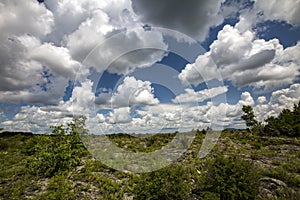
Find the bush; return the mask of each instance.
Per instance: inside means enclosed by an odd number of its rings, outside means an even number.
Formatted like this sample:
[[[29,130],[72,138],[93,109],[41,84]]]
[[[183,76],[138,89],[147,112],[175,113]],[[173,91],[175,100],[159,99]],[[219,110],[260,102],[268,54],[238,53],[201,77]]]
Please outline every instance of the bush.
[[[63,175],[56,175],[50,179],[49,184],[47,190],[47,192],[40,195],[38,199],[56,200],[57,199],[67,199],[69,200],[76,199],[75,196],[73,189],[73,184],[67,180],[67,177]]]
[[[46,177],[53,177],[56,173],[65,171],[71,169],[79,164],[82,156],[88,154],[81,142],[77,132],[75,132],[75,123],[69,123],[66,129],[63,125],[52,127],[52,131],[53,135],[49,135],[37,138],[37,141],[30,140],[25,147],[25,152],[30,155],[31,153],[32,157],[27,161],[27,167],[32,174],[36,175],[40,175]]]
[[[257,194],[258,190],[258,183],[260,177],[255,167],[250,161],[246,161],[236,156],[226,157],[222,155],[217,155],[217,157],[207,163],[206,169],[207,167],[207,172],[202,187],[201,185],[198,192],[203,198],[203,194],[207,194],[207,191],[215,193],[219,195],[220,199],[254,199]]]
[[[134,189],[134,199],[146,199],[159,200],[163,199],[168,200],[180,200],[189,198],[190,188],[190,179],[189,175],[185,170],[183,166],[177,165],[172,165],[160,170],[148,173],[142,174],[138,181],[136,186]]]

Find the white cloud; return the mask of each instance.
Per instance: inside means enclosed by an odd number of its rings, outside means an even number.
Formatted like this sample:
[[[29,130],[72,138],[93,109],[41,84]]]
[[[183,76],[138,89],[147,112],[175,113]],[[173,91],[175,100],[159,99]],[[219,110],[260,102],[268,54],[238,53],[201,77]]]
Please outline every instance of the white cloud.
[[[65,88],[68,84],[68,80],[63,80],[59,77],[47,74],[52,77],[48,79],[43,75],[47,67],[52,68],[54,72],[65,71],[59,67],[68,67],[70,71],[75,65],[66,49],[55,47],[48,44],[43,45],[42,42],[48,34],[52,31],[54,23],[53,15],[50,11],[46,9],[44,4],[40,4],[36,1],[30,0],[25,2],[13,1],[5,1],[0,4],[0,28],[2,31],[0,38],[0,63],[1,67],[0,72],[0,94],[2,101],[13,103],[28,103],[57,104],[64,92]],[[46,87],[48,91],[43,91]],[[54,82],[49,83],[50,79]],[[41,88],[42,84],[45,88]],[[33,55],[36,59],[32,58]]]
[[[96,95],[95,104],[101,108],[102,107],[108,107],[108,109],[111,105],[112,91],[101,91],[98,95],[97,97]]]
[[[252,32],[248,31],[242,33],[233,27],[229,25],[227,25],[223,27],[223,29],[218,33],[218,37],[210,46],[211,57],[217,65],[221,67],[234,63],[238,62],[245,54],[250,52],[252,46],[252,42],[254,38],[254,34]]]
[[[49,71],[47,67],[43,67],[39,62],[29,58],[30,51],[33,49],[39,48],[41,44],[38,38],[26,35],[15,37],[13,35],[13,40],[9,41],[10,44],[3,43],[5,48],[0,50],[2,53],[4,50],[3,58],[0,62],[1,64],[0,95],[2,101],[13,103],[21,103],[19,102],[28,103],[54,104],[59,101],[60,97],[64,95],[65,88],[68,84],[68,80],[62,77],[54,76]],[[44,55],[49,56],[47,60],[52,60],[51,55]],[[64,59],[64,57],[59,57],[60,59]]]
[[[250,93],[248,92],[243,92],[241,95],[241,99],[238,103],[238,104],[243,105],[248,105],[252,106],[254,105],[254,101]]]
[[[95,102],[95,95],[92,90],[93,84],[90,80],[87,80],[83,82],[82,81],[81,86],[78,86],[73,89],[72,96],[68,102],[64,103],[62,103],[62,107],[67,110],[77,115],[88,115],[93,113],[94,112]]]
[[[178,77],[183,83],[187,85],[192,84],[196,86],[200,83],[208,81],[216,78],[220,80],[220,78],[217,74],[217,67],[213,60],[211,59],[210,54],[209,52],[202,55],[201,55],[196,59],[195,63],[189,64],[186,65],[185,70],[184,68],[178,76]]]
[[[66,116],[64,112],[58,111],[45,111],[38,107],[34,106],[23,106],[19,112],[20,113],[16,114],[12,120],[8,120],[1,123],[0,124],[5,130],[10,131],[30,131],[34,133],[44,133],[49,131],[50,127],[50,126],[54,126],[62,124],[71,121],[71,118]]]
[[[145,81],[137,80],[133,77],[125,77],[122,84],[121,84],[116,88],[116,92],[113,95],[111,99],[111,103],[113,107],[125,107],[129,106],[130,107],[136,105],[151,105],[158,104],[159,100],[158,99],[154,97],[154,91],[149,81]]]
[[[230,80],[235,86],[240,87],[249,85],[259,89],[264,89],[266,90],[289,84],[295,80],[299,74],[300,65],[299,58],[296,54],[299,50],[299,43],[295,46],[284,49],[277,39],[266,41],[262,39],[255,39],[255,35],[252,31],[241,32],[235,27],[227,25],[218,33],[218,39],[213,42],[210,47],[210,51],[198,57],[195,63],[186,65],[186,67],[179,76],[183,83],[188,82],[196,85],[202,82],[215,78],[218,71],[225,80]],[[200,74],[204,74],[208,79],[201,78]]]
[[[0,39],[0,90],[5,91],[16,91],[30,88],[32,86],[42,81],[41,73],[42,71],[42,66],[35,62],[28,59],[28,52],[30,49],[40,45],[40,39],[44,38],[47,34],[51,32],[53,25],[53,16],[51,12],[45,8],[45,6],[34,0],[22,1],[23,2],[12,0],[5,0],[0,3],[0,28],[1,32]]]
[[[270,103],[266,101],[266,97],[260,96],[257,100],[257,104],[255,104],[253,98],[249,92],[242,93],[239,101],[235,104],[229,104],[225,102],[218,105],[214,105],[210,102],[204,105],[198,106],[190,106],[174,104],[159,104],[151,106],[146,106],[135,111],[139,116],[132,115],[133,111],[131,107],[114,108],[108,115],[96,114],[94,118],[89,118],[86,123],[93,133],[110,133],[122,131],[123,132],[148,132],[150,131],[157,132],[165,128],[178,128],[182,130],[190,130],[194,128],[205,128],[213,123],[215,128],[230,127],[241,128],[245,128],[245,123],[241,118],[243,105],[252,105],[258,120],[263,121],[267,116],[276,115],[284,108],[288,108],[292,109],[294,103],[298,103],[300,94],[300,84],[294,84],[287,88],[272,92]],[[7,119],[0,123],[1,127],[3,127],[7,130],[11,130],[32,131],[41,133],[48,129],[50,125],[57,125],[71,120],[70,113],[67,109],[70,103],[66,102],[56,106],[44,106],[40,108],[33,106],[23,106],[18,114],[11,120]],[[86,91],[84,88],[91,88],[88,82],[78,92]],[[88,103],[82,103],[87,106]],[[85,93],[85,97],[89,95]]]
[[[112,27],[109,23],[109,18],[107,14],[101,10],[96,10],[93,14],[93,15],[88,18],[79,25],[75,31],[66,36],[65,37],[67,43],[67,47],[68,47],[72,56],[76,59],[80,61],[83,61],[86,57],[92,50],[94,48],[99,44],[101,44],[105,39],[105,35],[108,31],[112,31],[114,27]]]
[[[161,33],[152,31],[145,31],[141,28],[141,24],[136,21],[135,16],[131,8],[131,1],[127,0],[123,0],[121,1],[106,1],[99,3],[101,1],[74,1],[73,3],[69,3],[66,5],[72,4],[66,8],[70,9],[75,6],[81,8],[81,9],[78,15],[84,18],[74,31],[64,36],[64,42],[69,49],[73,58],[84,63],[87,67],[94,66],[100,73],[107,69],[112,73],[125,74],[137,67],[147,67],[162,59],[168,46],[165,44]],[[63,24],[67,22],[65,18]],[[79,9],[75,9],[74,13]]]
[[[208,99],[218,96],[218,95],[226,93],[228,91],[228,87],[224,86],[220,86],[214,88],[206,89],[199,91],[195,91],[192,89],[188,89],[190,88],[185,89],[185,93],[179,95],[175,97],[176,98],[171,101],[175,102],[184,103],[201,102]]]
[[[66,35],[70,34],[76,30],[82,22],[86,20],[87,18],[91,16],[91,14],[95,9],[99,9],[99,7],[95,7],[94,9],[91,6],[91,2],[94,2],[92,1],[85,1],[71,0],[73,1],[65,0],[59,0],[55,1],[45,1],[44,3],[51,12],[53,13],[55,26],[54,30],[47,36],[47,39],[52,41],[56,43],[57,45],[61,44],[62,41],[65,36]]]
[[[293,25],[298,26],[300,25],[300,2],[297,0],[271,0],[267,1],[261,0],[256,0],[254,6],[254,10],[261,11],[263,11],[263,14],[266,20],[277,20],[281,21],[282,20]]]
[[[102,131],[101,127],[102,129],[105,123],[106,125],[106,119],[104,115],[102,114],[97,113],[94,117],[87,117],[87,120],[85,122],[86,128],[88,128],[89,132],[93,134],[98,133],[96,132],[100,132]]]
[[[109,122],[113,124],[120,123],[127,123],[131,122],[132,119],[130,115],[130,108],[128,107],[124,107],[120,108],[117,108],[113,110],[113,111],[109,113]]]
[[[300,84],[294,84],[289,87],[289,88],[278,90],[273,92],[270,101],[270,103],[274,105],[278,104],[281,108],[282,107],[286,106],[291,109],[293,104],[294,104],[298,103],[300,95]]]
[[[21,14],[18,12],[33,12],[33,16],[42,20],[45,16],[41,15],[45,10],[45,8],[41,7],[40,8],[43,12],[39,13],[38,7],[35,5],[33,6],[37,11],[29,9],[27,6],[33,4],[31,1],[27,1],[24,6],[24,11],[20,11],[21,6],[17,8],[11,6],[9,2],[13,3],[13,1],[7,1],[8,10],[11,9],[11,13],[8,15],[7,10],[3,11],[4,5],[0,6],[1,11],[0,18],[0,29],[4,31],[2,31],[0,37],[0,66],[1,64],[0,73],[0,90],[4,91],[9,90],[19,90],[26,89],[42,80],[42,78],[40,74],[42,70],[42,66],[35,62],[27,58],[29,49],[33,48],[40,45],[40,40],[33,35],[40,36],[47,33],[47,31],[42,32],[43,28],[30,19],[26,23],[27,18],[19,19],[22,24],[14,24],[16,19],[9,19],[12,18],[19,18]],[[42,30],[34,30],[30,31],[29,29],[32,24]],[[24,27],[25,24],[28,24],[28,27]]]
[[[37,104],[50,105],[57,105],[62,98],[65,94],[66,88],[69,84],[69,80],[64,77],[60,76],[55,76],[51,74],[47,68],[43,68],[39,75],[41,76],[39,80],[35,82],[35,76],[28,76],[32,79],[27,88],[22,88],[18,87],[17,89],[11,90],[6,89],[0,92],[0,98],[2,102],[6,102],[18,104],[21,103]],[[17,83],[16,81],[13,83]]]
[[[57,47],[52,44],[48,43],[45,43],[33,49],[29,52],[29,58],[41,63],[41,65],[46,66],[53,72],[59,75],[66,77],[66,78],[75,79],[76,74],[79,70],[81,68],[81,64],[71,58],[70,54],[68,49],[63,47]],[[87,70],[85,73],[82,69],[79,74],[87,74]]]
[[[258,104],[254,107],[255,113],[260,121],[264,121],[268,116],[277,116],[282,110],[287,108],[288,109],[293,110],[293,106],[294,104],[298,104],[300,95],[300,84],[296,83],[287,88],[274,91],[271,95],[269,102],[267,100],[266,102],[266,97],[262,96],[258,98],[257,103]]]
[[[43,4],[39,4],[36,0],[21,1],[13,0],[5,0],[0,2],[0,20],[1,38],[13,35],[18,36],[25,34],[29,34],[37,37],[44,36],[51,31],[53,24],[53,16],[51,12],[47,10]]]
[[[258,104],[260,105],[266,103],[267,101],[265,96],[260,96],[259,98],[258,96],[257,103]]]
[[[233,13],[239,13],[239,22],[234,26],[242,32],[244,32],[248,30],[252,30],[253,28],[258,29],[265,31],[266,27],[259,25],[260,23],[264,23],[269,20],[271,21],[284,22],[296,27],[299,27],[300,23],[300,2],[293,0],[285,0],[287,1],[279,0],[272,0],[268,1],[260,0],[255,0],[251,1],[254,2],[253,6],[249,7],[245,9],[239,9],[235,8]],[[238,4],[234,7],[238,7],[237,5],[241,5],[239,1]]]
[[[131,0],[105,0],[102,2],[105,2],[103,8],[104,11],[109,14],[110,20],[111,18],[110,23],[114,26],[120,26],[120,24],[121,24],[126,27],[131,27],[134,21],[135,23],[137,20],[136,16],[132,9],[132,4]],[[97,0],[93,0],[98,3],[99,1]]]
[[[178,112],[173,113],[167,112],[169,113],[164,113],[163,115],[166,120],[169,121],[176,121],[180,120],[181,116]]]
[[[98,42],[97,40],[93,40],[94,44],[99,44],[95,50],[87,57],[84,64],[95,67],[97,71],[102,72],[107,69],[111,73],[126,74],[133,71],[135,68],[139,68],[148,67],[152,65],[156,62],[161,60],[165,55],[168,47],[165,43],[161,32],[155,31],[146,31],[142,28],[140,26],[136,26],[135,28],[123,30],[102,42]]]

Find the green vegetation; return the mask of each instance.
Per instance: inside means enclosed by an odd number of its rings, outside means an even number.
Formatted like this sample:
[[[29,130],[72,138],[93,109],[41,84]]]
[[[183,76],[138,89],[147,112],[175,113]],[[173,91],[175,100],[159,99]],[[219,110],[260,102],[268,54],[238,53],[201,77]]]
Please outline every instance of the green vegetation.
[[[25,145],[24,153],[31,156],[27,162],[26,167],[32,174],[41,176],[42,177],[52,177],[57,173],[61,173],[67,170],[73,169],[74,167],[78,166],[83,155],[88,154],[81,142],[77,128],[75,124],[78,119],[75,119],[74,122],[68,123],[66,128],[62,125],[54,127],[52,127],[52,135],[39,136],[38,138],[34,138],[28,141]]]
[[[297,106],[295,103],[294,107],[293,111],[292,111],[288,109],[283,109],[277,117],[272,116],[268,117],[266,121],[269,124],[267,124],[265,132],[274,135],[283,135],[291,137],[299,137],[300,135],[300,101]]]
[[[183,166],[175,164],[160,170],[148,173],[143,174],[137,178],[136,185],[134,189],[134,195],[135,199],[149,199],[158,200],[162,199],[171,200],[176,200],[187,199],[189,198],[190,184],[188,184],[190,181],[190,174],[186,172],[186,168]]]
[[[116,134],[108,135],[108,138],[113,142],[119,147],[131,152],[150,152],[161,149],[164,146],[168,143],[174,138],[176,134],[174,133],[170,133],[168,134],[145,134],[141,137],[138,136],[140,135],[132,134]]]
[[[257,121],[253,111],[253,109],[252,107],[248,105],[244,105],[242,109],[242,110],[244,113],[241,117],[244,121],[245,119],[246,126],[251,128],[251,130],[253,133],[260,134],[263,132],[263,126],[261,122]]]
[[[241,118],[244,120],[245,120],[246,124],[246,126],[251,127],[251,128],[258,125],[258,121],[255,119],[255,115],[254,114],[253,109],[252,107],[248,105],[244,105],[242,109],[244,113]]]
[[[258,186],[260,176],[255,166],[252,162],[242,159],[235,155],[226,157],[222,155],[218,154],[215,159],[213,159],[207,163],[207,172],[205,176],[204,184],[204,189],[205,189],[219,195],[220,199],[254,199],[258,192]]]
[[[295,137],[299,137],[300,135],[300,100],[298,104],[299,105],[295,104],[293,110],[285,109],[282,110],[277,117],[273,116],[270,116],[265,120],[267,124],[265,125],[264,126],[262,122],[257,121],[253,111],[252,107],[248,105],[244,105],[242,109],[244,113],[241,118],[246,121],[245,122],[247,127],[251,128],[252,133],[265,136],[280,136]]]
[[[115,170],[94,159],[82,144],[79,136],[88,133],[84,128],[84,118],[75,118],[73,122],[63,125],[52,127],[52,133],[43,135],[6,133],[0,136],[0,199],[137,199],[248,199],[300,199],[300,141],[298,128],[299,124],[299,104],[294,106],[294,111],[283,110],[278,117],[268,117],[267,124],[262,128],[256,129],[263,124],[257,121],[251,107],[244,107],[244,113],[243,118],[251,130],[223,130],[216,145],[207,157],[200,159],[198,153],[205,135],[210,133],[204,130],[194,130],[195,138],[184,154],[174,163],[160,170],[142,174],[135,174]],[[150,134],[145,137],[138,137],[134,134],[116,134],[107,137],[118,146],[128,151],[137,152],[152,152],[161,148],[171,141],[176,134]]]

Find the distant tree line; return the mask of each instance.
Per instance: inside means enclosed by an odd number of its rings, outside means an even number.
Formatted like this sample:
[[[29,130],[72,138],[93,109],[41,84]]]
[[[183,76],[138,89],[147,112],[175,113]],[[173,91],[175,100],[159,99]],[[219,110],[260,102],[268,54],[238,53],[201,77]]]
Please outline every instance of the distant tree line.
[[[273,116],[270,116],[265,120],[266,124],[264,124],[256,119],[256,117],[254,114],[253,109],[252,107],[248,105],[244,105],[242,109],[244,113],[241,118],[245,121],[246,125],[250,129],[252,133],[265,136],[278,136],[299,137],[300,135],[300,100],[298,104],[294,104],[293,110],[287,109],[283,109],[279,114],[277,117]]]

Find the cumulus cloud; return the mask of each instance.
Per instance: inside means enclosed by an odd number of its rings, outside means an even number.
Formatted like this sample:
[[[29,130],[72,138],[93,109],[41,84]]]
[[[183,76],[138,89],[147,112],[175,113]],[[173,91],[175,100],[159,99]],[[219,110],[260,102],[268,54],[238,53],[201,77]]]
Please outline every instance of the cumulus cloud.
[[[80,65],[70,57],[68,50],[62,47],[56,47],[49,43],[43,44],[43,41],[52,30],[54,26],[54,21],[53,14],[46,8],[44,4],[40,4],[36,1],[31,0],[25,2],[5,1],[0,4],[1,15],[0,16],[0,27],[2,31],[0,38],[0,92],[1,102],[19,103],[21,102],[25,103],[56,104],[64,94],[65,87],[68,85],[68,80],[63,80],[61,75],[74,78],[75,71]],[[53,73],[60,75],[54,77]],[[45,74],[50,68],[50,71]]]
[[[66,35],[69,35],[76,31],[79,27],[81,33],[88,33],[93,34],[91,39],[95,39],[95,34],[98,33],[100,37],[97,39],[101,38],[100,34],[105,34],[110,31],[115,27],[123,27],[127,26],[134,21],[134,14],[131,8],[131,0],[102,0],[104,1],[92,0],[87,1],[85,0],[75,0],[71,1],[67,0],[60,0],[58,1],[46,1],[44,2],[46,6],[54,15],[55,29],[49,34],[47,39],[59,44],[62,42],[65,43],[64,39]],[[88,30],[82,30],[85,26]],[[80,36],[80,33],[77,33],[77,36]],[[90,25],[94,26],[93,30]]]
[[[194,128],[205,128],[213,124],[213,128],[222,128],[226,127],[245,128],[244,122],[241,118],[243,105],[249,105],[253,106],[257,119],[263,121],[267,116],[276,115],[284,108],[288,108],[292,109],[294,103],[298,103],[300,94],[300,84],[294,84],[287,88],[275,91],[271,95],[269,103],[265,96],[261,96],[257,99],[255,104],[253,97],[249,92],[243,92],[239,101],[235,104],[230,104],[225,102],[215,105],[210,102],[200,106],[196,105],[192,106],[173,104],[160,104],[139,108],[135,111],[139,116],[133,115],[133,110],[129,107],[116,108],[109,112],[106,116],[98,113],[93,117],[88,116],[87,124],[93,133],[110,133],[122,131],[129,132],[141,131],[142,132],[156,132],[166,128],[172,128],[184,130],[190,130]],[[29,131],[42,132],[51,125],[56,125],[60,123],[70,121],[70,112],[66,110],[68,103],[69,102],[56,106],[56,110],[52,107],[46,106],[42,108],[26,106],[22,107],[19,113],[11,120],[4,120],[0,125],[7,130],[14,126],[23,131]],[[86,83],[85,87],[90,88],[89,83]]]
[[[98,10],[91,16],[93,17],[88,18],[80,24],[79,25],[75,31],[66,36],[67,47],[68,47],[72,56],[76,59],[80,61],[83,61],[86,57],[92,50],[94,48],[99,44],[101,44],[105,39],[105,34],[110,31],[112,31],[114,27],[112,27],[109,23],[109,18],[107,14],[103,11],[102,10]]]
[[[234,0],[233,6],[228,6],[228,5],[224,8],[224,12],[228,11],[228,10],[234,13],[239,13],[239,21],[235,26],[242,32],[256,28],[254,29],[260,28],[259,29],[264,27],[256,26],[267,21],[285,22],[295,27],[299,27],[300,23],[300,5],[299,1],[289,0],[285,1],[279,0],[272,0],[268,1],[258,0],[252,0],[250,7],[249,5],[249,1],[246,1],[248,6],[245,10],[245,8],[241,9],[237,9],[241,3],[239,0],[238,5]],[[236,8],[232,11],[232,7]]]
[[[4,130],[11,131],[29,131],[35,133],[44,133],[49,131],[50,126],[55,126],[64,123],[66,123],[72,120],[72,118],[68,117],[64,112],[52,110],[50,111],[45,111],[39,107],[35,106],[22,106],[18,114],[16,114],[12,120],[8,120],[1,123],[0,124],[4,129]]]
[[[178,77],[183,83],[187,85],[190,84],[197,85],[202,82],[205,82],[210,80],[215,79],[221,80],[221,77],[217,76],[216,72],[218,70],[216,65],[212,59],[209,52],[199,56],[198,57],[195,62],[196,63],[188,64],[186,66],[181,72],[178,76]]]
[[[224,86],[220,86],[218,87],[212,88],[199,91],[195,91],[192,89],[187,88],[185,91],[186,93],[181,94],[175,97],[176,98],[171,101],[175,102],[186,103],[201,102],[208,99],[218,96],[218,95],[226,93],[228,91],[228,87]]]
[[[82,22],[84,22],[87,18],[91,17],[92,13],[94,10],[91,6],[91,2],[94,2],[92,1],[79,1],[75,0],[71,1],[61,0],[57,0],[59,1],[45,1],[44,3],[49,10],[53,13],[55,26],[51,33],[47,36],[47,39],[52,41],[57,45],[61,44],[62,41],[65,36],[70,34],[76,30]],[[95,7],[95,9],[99,9],[99,5],[98,7]]]
[[[121,107],[123,108],[118,108],[114,109],[111,113],[110,111],[109,118],[109,122],[113,124],[120,123],[127,123],[131,122],[132,119],[130,115],[130,108],[128,107]]]
[[[93,85],[92,81],[88,80],[87,80],[83,82],[82,81],[81,86],[78,86],[73,89],[72,96],[69,101],[64,104],[65,109],[77,115],[85,115],[92,114],[95,104],[95,95],[92,90]]]
[[[254,105],[254,101],[250,93],[248,92],[243,92],[241,95],[241,99],[238,103],[238,104],[243,105],[248,105],[252,106]]]
[[[284,49],[277,39],[266,41],[262,39],[255,39],[255,35],[252,31],[241,32],[235,27],[227,25],[218,34],[218,38],[210,46],[210,51],[198,57],[194,64],[188,64],[178,77],[183,81],[181,82],[189,82],[196,85],[202,82],[215,78],[217,72],[221,73],[223,78],[231,81],[235,86],[240,87],[249,85],[259,89],[271,89],[282,85],[286,85],[294,81],[299,74],[300,65],[299,64],[299,58],[295,55],[298,50],[299,52],[299,43],[295,46]],[[203,79],[199,74],[204,74],[209,79]]]
[[[42,111],[38,113],[57,111],[70,114],[89,112],[95,101],[95,97],[92,91],[92,83],[88,81],[83,81],[80,86],[75,87],[69,101],[63,102],[62,100],[70,79],[84,80],[87,76],[89,66],[82,66],[81,62],[90,51],[102,41],[106,40],[113,34],[125,30],[124,34],[112,43],[107,44],[102,48],[103,57],[99,60],[104,59],[108,62],[114,61],[109,70],[114,73],[126,73],[131,68],[148,66],[161,59],[165,54],[167,47],[160,32],[150,33],[136,27],[142,26],[135,21],[135,15],[132,9],[130,0],[114,1],[69,1],[65,0],[55,1],[47,1],[43,3],[33,0],[24,2],[6,1],[0,2],[0,27],[2,31],[0,38],[0,94],[1,102],[37,104],[41,105]],[[143,85],[144,89],[137,88],[132,103],[151,104],[159,103],[152,93],[149,83]],[[106,69],[100,61],[93,66],[101,72]],[[133,52],[133,51],[144,47],[163,50]],[[23,109],[23,116],[27,110],[30,115],[32,109]],[[5,123],[13,125],[13,121]],[[109,53],[111,57],[106,57]],[[141,83],[137,81],[139,87]]]
[[[300,95],[300,84],[293,84],[288,88],[279,90],[272,92],[272,95],[270,100],[270,104],[277,105],[279,105],[282,109],[282,107],[287,106],[291,109],[293,104],[294,104],[298,103]]]
[[[299,26],[300,24],[300,3],[299,1],[291,0],[272,0],[268,1],[260,0],[256,0],[254,6],[254,10],[262,11],[263,15],[266,20],[274,20],[285,21],[290,24],[292,25]]]
[[[156,26],[168,28],[176,30],[197,38],[203,41],[206,37],[210,27],[219,25],[223,22],[223,18],[219,13],[222,1],[221,0],[213,1],[205,1],[193,0],[185,2],[178,0],[163,0],[165,1],[155,0],[148,1],[146,0],[132,0],[132,6],[134,10],[140,17],[143,22],[152,24]]]
[[[38,85],[31,87],[27,90],[9,91],[0,91],[0,98],[2,102],[6,102],[18,104],[23,103],[35,104],[52,105],[58,105],[59,101],[61,101],[64,94],[66,85],[68,85],[68,80],[63,77],[55,77],[53,76],[48,78],[44,77],[42,82]]]
[[[26,33],[32,35],[36,37],[44,36],[51,31],[54,22],[52,13],[48,10],[46,8],[43,4],[41,5],[35,0],[22,1],[22,2],[15,0],[5,0],[0,3],[0,19],[1,38],[12,34],[18,36]]]
[[[101,43],[97,43],[97,40],[92,42],[99,44],[97,48],[89,54],[89,56],[85,59],[84,64],[95,67],[97,71],[102,72],[107,69],[110,73],[125,74],[132,72],[135,68],[139,68],[148,67],[152,65],[156,62],[161,60],[166,54],[168,48],[167,44],[164,43],[164,39],[162,33],[157,31],[146,31],[140,27],[136,27],[134,28],[122,31],[114,35]]]
[[[1,65],[0,72],[0,90],[5,91],[14,91],[19,90],[26,89],[30,87],[35,83],[39,82],[42,78],[39,72],[42,72],[42,67],[38,63],[26,60],[23,51],[26,51],[26,48],[21,44],[17,42],[12,42],[13,44],[5,45],[9,42],[4,42],[6,43],[2,43],[0,51],[1,58],[0,65]]]
[[[81,66],[81,64],[71,58],[70,54],[68,49],[63,47],[57,47],[49,43],[45,43],[29,51],[29,58],[39,62],[41,65],[46,66],[53,72],[64,77],[72,79],[75,79],[76,74],[79,70]],[[88,71],[84,72],[81,70],[81,74],[88,73],[86,72]]]
[[[164,128],[175,128],[188,131],[194,128],[205,128],[209,126],[220,129],[228,127],[241,128],[245,128],[245,123],[241,118],[243,105],[249,105],[253,107],[256,116],[258,120],[263,121],[267,116],[276,115],[284,108],[288,108],[292,109],[294,103],[298,103],[300,92],[300,84],[294,84],[287,88],[275,91],[271,95],[270,101],[268,102],[265,96],[257,97],[256,104],[250,92],[243,92],[236,104],[230,104],[225,102],[215,105],[210,101],[203,105],[169,104],[159,104],[145,107],[135,110],[140,117],[135,116],[131,114],[134,111],[129,107],[117,108],[110,112],[105,123],[103,117],[97,125],[103,130],[106,130],[111,132],[123,130],[121,131],[133,132],[137,130],[144,131],[150,131],[157,132]]]
[[[9,0],[0,2],[0,27],[1,31],[0,40],[0,90],[4,91],[7,90],[20,90],[28,88],[33,84],[40,81],[41,77],[39,73],[42,68],[36,63],[27,59],[27,53],[29,49],[39,44],[39,38],[43,38],[51,31],[53,24],[53,16],[51,12],[46,9],[44,5],[39,5],[37,1],[33,0],[19,2],[14,0],[8,1]]]
[[[261,96],[257,99],[257,103],[254,108],[255,113],[260,121],[264,121],[268,116],[277,116],[282,110],[287,108],[288,109],[292,110],[294,104],[298,104],[300,95],[300,84],[296,83],[291,85],[287,88],[282,89],[272,92],[271,96],[269,101],[268,102],[265,96]]]
[[[162,59],[168,46],[163,41],[162,33],[151,31],[145,31],[141,27],[141,25],[136,23],[135,16],[131,8],[131,1],[127,0],[123,0],[121,1],[105,1],[101,3],[98,1],[75,1],[68,7],[66,4],[66,8],[70,9],[75,6],[81,8],[78,18],[84,18],[81,23],[78,24],[77,29],[65,36],[64,41],[69,49],[73,58],[84,63],[87,67],[94,66],[100,73],[107,69],[112,73],[125,74],[137,67],[144,67],[149,66]],[[62,19],[64,25],[67,22],[66,19]],[[60,15],[59,19],[63,17]]]
[[[0,4],[1,13],[0,27],[2,31],[0,38],[0,77],[0,89],[2,91],[2,96],[9,95],[6,100],[12,99],[14,103],[18,99],[27,102],[38,102],[38,100],[46,99],[41,103],[54,102],[53,98],[56,97],[57,103],[64,94],[64,90],[69,85],[67,80],[63,86],[61,80],[58,85],[54,80],[63,77],[70,79],[84,80],[87,75],[89,66],[82,66],[81,63],[85,57],[98,43],[108,38],[108,33],[114,30],[122,30],[131,26],[125,23],[125,21],[134,26],[134,14],[131,8],[131,1],[127,0],[121,1],[68,1],[64,0],[58,1],[48,1],[39,4],[37,1],[32,0],[24,2],[5,1]],[[127,31],[124,37],[120,41],[125,41],[123,49],[121,42],[114,45],[111,42],[101,49],[105,52],[99,62],[94,65],[101,72],[106,69],[102,64],[103,59],[108,62],[115,61],[113,66],[110,67],[110,71],[114,73],[126,73],[130,67],[143,67],[148,66],[161,59],[164,55],[164,51],[140,52],[133,55],[120,57],[122,53],[144,47],[152,47],[160,49],[167,49],[162,37],[159,33],[146,33],[135,31]],[[45,97],[44,85],[47,85],[47,89],[58,87],[60,88],[50,90],[60,90],[60,96],[54,95],[50,102]],[[49,76],[53,76],[51,84],[47,83],[51,80],[45,80],[44,74],[45,68],[50,70]],[[148,40],[149,36],[156,40]],[[37,88],[42,84],[44,88]],[[106,57],[108,53],[111,57]],[[131,48],[125,49],[130,46]]]
[[[226,127],[244,128],[245,125],[241,118],[243,105],[249,105],[254,106],[254,100],[249,92],[242,93],[239,101],[235,104],[230,104],[225,102],[215,105],[210,101],[203,105],[171,104],[160,104],[153,106],[149,106],[143,109],[147,113],[151,113],[151,120],[157,116],[162,120],[156,124],[166,127],[179,127],[186,130],[190,130],[196,128],[203,129],[211,126],[216,129],[222,129]],[[141,110],[139,113],[142,114]]]
[[[136,105],[154,105],[159,103],[158,99],[154,97],[154,90],[151,86],[151,84],[149,81],[145,81],[137,80],[133,77],[125,77],[122,84],[119,85],[116,90],[111,99],[111,103],[113,107],[125,107],[129,106],[130,107]]]

